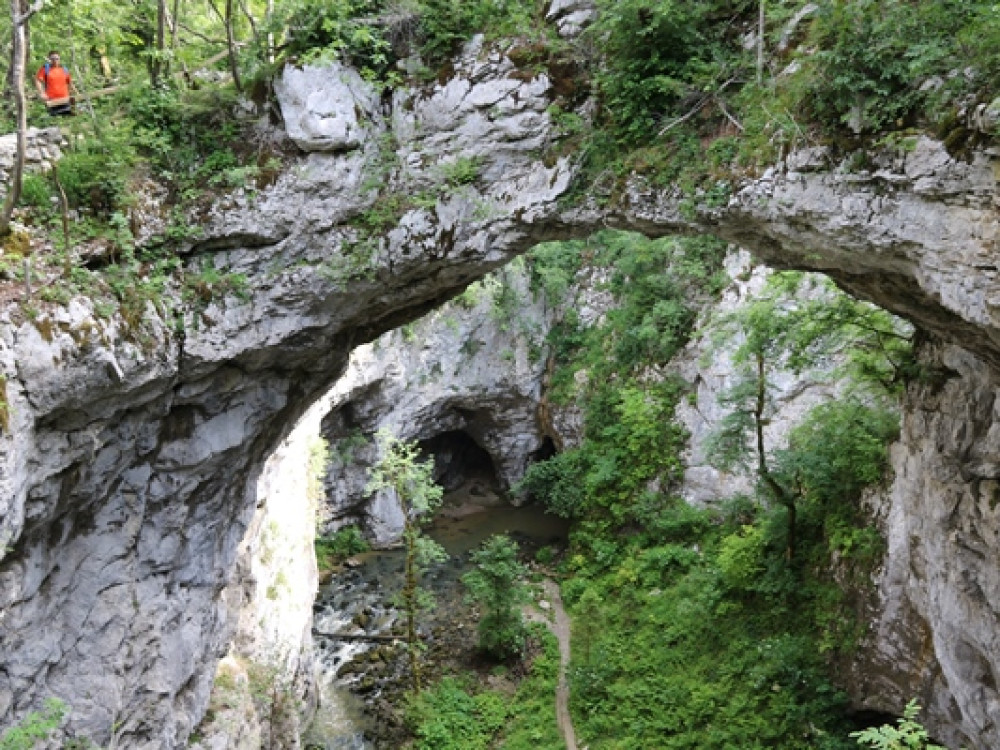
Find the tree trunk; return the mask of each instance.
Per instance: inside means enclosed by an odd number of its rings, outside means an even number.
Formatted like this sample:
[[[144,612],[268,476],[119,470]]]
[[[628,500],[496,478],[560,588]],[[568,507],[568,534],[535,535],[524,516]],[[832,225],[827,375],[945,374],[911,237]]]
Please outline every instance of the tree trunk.
[[[766,457],[763,428],[764,424],[764,412],[766,405],[766,377],[764,355],[758,351],[756,355],[757,375],[757,388],[753,414],[757,446],[759,476],[782,506],[786,508],[787,516],[786,559],[792,563],[796,552],[796,534],[797,512],[795,497],[784,488],[770,472]]]
[[[172,52],[176,51],[177,46],[180,21],[180,15],[181,9],[180,4],[180,0],[174,0],[173,7],[171,31],[171,39],[170,48]]]
[[[11,176],[3,206],[0,210],[0,237],[6,237],[10,232],[10,223],[13,211],[20,198],[26,149],[26,105],[24,87],[25,78],[27,29],[28,19],[31,14],[25,6],[24,0],[11,0],[12,37],[11,54],[11,77],[17,127],[16,152]]]
[[[421,691],[421,675],[418,650],[418,639],[416,627],[417,601],[416,530],[412,525],[413,522],[408,519],[405,524],[404,536],[406,545],[405,578],[403,594],[406,622],[407,644],[412,677],[412,685],[414,694],[418,696]]]
[[[154,88],[158,86],[164,75],[164,55],[166,47],[166,17],[167,11],[166,0],[157,0],[157,13],[153,55],[151,60],[150,71],[151,84]]]
[[[226,0],[225,9],[225,26],[230,67],[235,87],[238,92],[242,92],[243,88],[239,74],[236,52],[236,44],[233,26],[234,22],[233,17],[233,0]]]
[[[766,4],[765,0],[759,0],[759,16],[758,20],[756,74],[756,80],[758,85],[762,84],[763,78],[763,61],[765,25],[765,8]]]

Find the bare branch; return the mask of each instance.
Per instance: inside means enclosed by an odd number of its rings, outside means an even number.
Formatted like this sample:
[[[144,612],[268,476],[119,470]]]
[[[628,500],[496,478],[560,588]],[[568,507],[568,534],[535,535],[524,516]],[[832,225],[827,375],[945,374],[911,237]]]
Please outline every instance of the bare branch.
[[[43,9],[45,0],[35,0],[24,13],[14,18],[15,25],[22,25],[28,21],[33,15],[39,12]]]

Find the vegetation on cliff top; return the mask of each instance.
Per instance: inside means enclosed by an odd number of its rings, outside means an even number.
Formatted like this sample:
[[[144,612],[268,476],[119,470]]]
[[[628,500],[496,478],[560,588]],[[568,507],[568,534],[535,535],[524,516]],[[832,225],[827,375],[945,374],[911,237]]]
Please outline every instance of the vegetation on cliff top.
[[[983,0],[876,1],[728,0],[598,0],[599,16],[578,40],[566,41],[545,20],[547,5],[539,0],[476,0],[456,4],[433,0],[287,0],[271,6],[260,0],[225,6],[134,6],[100,0],[46,5],[30,22],[35,71],[39,50],[60,49],[81,93],[78,118],[59,120],[74,133],[57,175],[26,177],[16,231],[5,240],[0,279],[26,281],[24,260],[35,250],[33,276],[45,282],[35,306],[83,293],[98,300],[99,311],[121,310],[138,329],[146,304],[179,297],[195,303],[243,291],[244,280],[220,270],[180,263],[175,250],[198,239],[198,215],[221,193],[240,187],[249,197],[276,178],[287,155],[252,133],[256,118],[241,100],[269,106],[271,80],[284,63],[342,59],[384,86],[429,84],[454,74],[447,59],[478,30],[503,47],[524,75],[547,74],[553,83],[552,115],[565,137],[554,149],[576,152],[584,166],[582,185],[612,201],[624,176],[638,172],[663,185],[674,185],[700,204],[722,204],[737,179],[756,172],[793,147],[829,142],[841,149],[891,142],[922,130],[938,135],[955,153],[988,136],[969,127],[968,117],[978,104],[992,102],[1000,83],[1000,26],[994,3]],[[136,218],[145,210],[143,193],[165,185],[171,218],[157,236],[135,243]],[[587,124],[575,109],[588,96],[597,104]],[[41,102],[33,101],[29,119],[38,125],[46,121]]]

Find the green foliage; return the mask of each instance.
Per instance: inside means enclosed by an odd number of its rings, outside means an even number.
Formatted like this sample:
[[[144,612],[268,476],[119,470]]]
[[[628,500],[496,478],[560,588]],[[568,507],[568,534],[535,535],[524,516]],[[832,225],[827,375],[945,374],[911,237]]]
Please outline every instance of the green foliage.
[[[383,9],[384,3],[373,0],[337,0],[333,2],[314,0],[301,0],[290,7],[290,14],[286,22],[289,30],[289,43],[285,54],[301,58],[302,63],[328,59],[341,59],[372,77],[384,74],[391,63],[391,45],[376,20],[375,14]]]
[[[530,276],[530,289],[535,293],[542,292],[551,304],[560,304],[582,266],[582,254],[585,248],[585,243],[570,241],[544,243],[533,248],[527,256]]]
[[[901,0],[828,0],[821,4],[813,22],[808,43],[815,46],[816,52],[802,58],[803,65],[796,73],[803,90],[802,109],[811,119],[831,129],[848,126],[857,131],[879,131],[901,127],[912,122],[913,116],[927,108],[933,98],[941,99],[947,91],[922,85],[932,76],[941,76],[941,86],[953,88],[968,84],[950,74],[957,66],[954,39],[973,20],[984,4],[959,0],[936,0],[915,4]]]
[[[461,578],[468,591],[469,597],[484,609],[478,627],[480,648],[498,659],[503,659],[520,653],[524,647],[526,632],[520,609],[521,605],[528,601],[528,594],[523,582],[528,568],[518,560],[518,548],[516,542],[504,535],[497,535],[490,538],[471,555],[474,569]]]
[[[122,153],[88,145],[80,149],[65,154],[58,164],[59,179],[71,208],[84,208],[99,216],[107,217],[122,207],[127,195],[126,181],[130,165]]]
[[[414,694],[420,694],[422,687],[419,639],[416,620],[420,611],[429,607],[432,601],[430,594],[419,587],[419,579],[424,569],[431,564],[447,559],[447,554],[441,546],[421,534],[421,528],[440,504],[443,492],[441,487],[433,481],[433,461],[421,459],[418,443],[401,441],[387,430],[380,430],[376,435],[380,459],[372,468],[366,492],[370,493],[387,489],[393,492],[398,500],[404,517],[403,541],[405,548],[404,586],[401,593],[407,628],[406,636]]]
[[[742,595],[729,593],[715,555],[714,532],[696,538],[706,551],[686,558],[680,567],[641,574],[643,554],[623,558],[616,568],[587,581],[573,608],[575,649],[571,679],[571,704],[582,744],[595,749],[649,747],[669,749],[717,747],[847,750],[839,715],[845,700],[830,683],[812,641],[809,623],[795,604],[742,602]],[[729,575],[739,568],[731,554],[725,562]]]
[[[529,0],[469,0],[460,4],[444,0],[416,0],[400,3],[383,0],[297,0],[286,4],[283,14],[275,18],[274,26],[288,28],[288,42],[283,52],[286,57],[305,62],[339,59],[358,68],[369,78],[394,84],[398,79],[394,66],[398,60],[417,51],[428,64],[440,65],[476,32],[489,31],[494,35],[511,34],[531,28],[534,16],[534,3]]]
[[[897,721],[897,728],[887,724],[879,727],[851,733],[851,737],[856,739],[858,746],[872,748],[880,750],[945,750],[945,747],[930,743],[928,731],[916,721],[920,708],[914,698],[905,707],[903,717]]]
[[[414,442],[404,442],[384,429],[376,435],[380,458],[376,465],[372,468],[369,481],[366,487],[366,493],[372,493],[384,489],[392,489],[412,520],[416,520],[433,512],[440,503],[443,491],[439,485],[435,484],[432,477],[433,467],[432,462],[421,459],[418,445]]]
[[[0,375],[0,431],[9,435],[10,431],[11,409],[7,393],[7,379],[5,375]]]
[[[887,445],[899,436],[899,416],[894,410],[875,407],[850,398],[817,405],[790,433],[787,447],[776,454],[776,470],[780,475],[793,477],[804,498],[827,511],[834,504],[849,499],[858,499],[863,488],[881,481],[888,465]]]
[[[479,177],[480,166],[478,158],[474,157],[460,157],[453,161],[445,163],[441,167],[442,175],[444,180],[450,187],[455,188],[462,185],[472,184]]]
[[[907,374],[911,346],[904,326],[882,311],[854,300],[830,287],[813,287],[806,296],[796,296],[805,279],[799,274],[774,274],[763,295],[717,321],[719,341],[737,342],[730,356],[739,376],[736,383],[719,398],[729,411],[707,443],[707,456],[721,469],[752,468],[759,482],[760,499],[777,510],[769,516],[772,522],[784,517],[784,530],[770,541],[781,538],[788,558],[796,557],[798,535],[838,537],[837,547],[874,554],[874,547],[849,530],[860,524],[857,507],[861,489],[880,480],[887,467],[887,445],[898,433],[898,415],[887,405]],[[815,379],[839,374],[849,376],[842,399],[818,407],[790,433],[786,448],[765,444],[764,426],[773,411],[772,394],[774,380],[781,371],[810,372]],[[833,365],[834,356],[847,361],[843,367]]]
[[[502,747],[506,750],[560,750],[565,747],[555,716],[553,697],[556,691],[560,658],[557,640],[541,625],[532,625],[531,630],[531,639],[540,643],[541,649],[533,658],[528,668],[528,674],[519,684],[513,699],[507,698],[510,719],[502,733]]]
[[[29,206],[41,209],[47,209],[51,207],[50,199],[53,197],[53,192],[46,179],[42,176],[29,174],[24,176],[22,184],[21,201],[22,205]]]
[[[533,625],[531,640],[540,644],[540,649],[525,666],[515,693],[477,689],[470,683],[449,676],[408,700],[406,717],[416,739],[415,747],[422,750],[473,750],[480,748],[502,747],[508,750],[555,750],[564,747],[555,718],[553,699],[557,682],[559,659],[558,645],[554,637],[540,625]]]
[[[370,545],[357,526],[350,525],[340,528],[330,536],[318,537],[314,542],[318,566],[321,571],[330,570],[337,564],[351,556],[365,552],[370,549]]]
[[[721,46],[720,27],[710,22],[715,6],[728,5],[700,0],[603,0],[600,4],[601,14],[588,33],[598,40],[607,57],[606,64],[596,75],[606,112],[612,117],[614,130],[624,141],[633,144],[652,138],[678,106],[702,92],[718,88],[731,69],[726,66]]]
[[[213,260],[207,258],[198,270],[184,276],[184,294],[186,299],[204,304],[223,298],[228,295],[233,295],[243,302],[249,300],[248,280],[244,274],[225,271],[216,267]]]
[[[531,262],[533,284],[547,284],[555,293],[564,294],[583,261],[596,265],[617,304],[595,326],[583,327],[571,303],[548,339],[557,366],[552,379],[552,399],[578,401],[586,416],[586,442],[529,468],[521,486],[554,513],[616,527],[637,523],[659,539],[672,502],[665,490],[681,473],[679,456],[687,437],[673,419],[673,411],[683,395],[681,385],[669,378],[648,378],[649,369],[665,365],[687,340],[695,317],[695,304],[719,291],[723,245],[710,238],[648,240],[637,235],[609,232],[593,237],[585,243],[557,243],[535,250]],[[607,546],[601,535],[577,534],[578,544]],[[614,551],[591,548],[593,561],[613,559]]]
[[[508,716],[507,709],[503,697],[495,693],[484,692],[473,695],[454,678],[446,677],[431,688],[411,699],[407,706],[407,721],[414,727],[415,747],[424,750],[485,750],[493,746],[493,741],[497,733],[503,726]]]
[[[460,46],[476,32],[487,31],[494,36],[510,36],[530,30],[536,16],[536,4],[531,0],[470,0],[466,2],[456,3],[445,0],[418,0],[420,39],[419,48],[422,56],[432,65],[440,64],[457,51]]]
[[[50,738],[51,733],[61,725],[66,715],[67,707],[63,701],[51,698],[46,701],[43,711],[37,712],[32,712],[14,726],[6,730],[0,737],[0,750],[32,750]]]
[[[722,539],[718,555],[718,565],[722,581],[731,587],[738,589],[751,589],[766,571],[766,539],[764,526],[745,525],[736,533],[731,534]]]

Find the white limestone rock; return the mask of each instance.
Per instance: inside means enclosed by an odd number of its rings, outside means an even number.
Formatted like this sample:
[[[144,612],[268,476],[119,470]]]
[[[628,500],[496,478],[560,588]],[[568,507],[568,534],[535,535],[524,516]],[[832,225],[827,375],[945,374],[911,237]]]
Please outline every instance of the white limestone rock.
[[[307,65],[303,67],[286,66],[274,84],[288,136],[304,151],[343,151],[361,147],[379,118],[378,97],[372,85],[364,80],[356,70],[334,62],[323,65]]]

